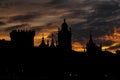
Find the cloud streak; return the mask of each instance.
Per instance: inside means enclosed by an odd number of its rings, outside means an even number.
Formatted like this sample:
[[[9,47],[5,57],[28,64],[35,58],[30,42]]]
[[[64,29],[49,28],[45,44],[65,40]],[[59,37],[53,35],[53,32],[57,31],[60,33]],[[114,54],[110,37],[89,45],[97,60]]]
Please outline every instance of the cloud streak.
[[[39,14],[33,13],[32,14],[30,13],[28,14],[26,14],[13,16],[10,18],[9,22],[24,22],[22,23],[32,21],[34,19],[39,16]]]
[[[29,25],[27,24],[22,24],[20,25],[11,26],[6,28],[5,27],[5,31],[10,31],[18,29],[23,29],[27,26]]]
[[[0,24],[1,26],[7,24],[4,22],[0,21]]]
[[[67,22],[70,27],[72,27],[72,31],[73,35],[72,39],[73,43],[78,42],[76,43],[85,46],[89,38],[89,33],[92,29],[94,39],[96,43],[103,42],[104,46],[109,46],[109,49],[113,49],[111,45],[115,44],[116,43],[120,43],[117,41],[113,41],[112,38],[106,39],[109,38],[104,36],[114,36],[114,27],[117,26],[117,30],[120,26],[120,1],[118,0],[74,0],[28,0],[1,0],[0,5],[0,26],[4,26],[3,29],[6,33],[7,32],[14,29],[21,28],[19,24],[24,24],[22,23],[29,24],[31,25],[30,29],[36,30],[38,34],[37,35],[42,32],[43,33],[47,33],[48,38],[49,36],[52,32],[58,33],[57,32],[57,28],[61,26],[63,18],[67,18]],[[12,23],[16,24],[18,26],[11,26]],[[118,34],[120,33],[118,30]]]

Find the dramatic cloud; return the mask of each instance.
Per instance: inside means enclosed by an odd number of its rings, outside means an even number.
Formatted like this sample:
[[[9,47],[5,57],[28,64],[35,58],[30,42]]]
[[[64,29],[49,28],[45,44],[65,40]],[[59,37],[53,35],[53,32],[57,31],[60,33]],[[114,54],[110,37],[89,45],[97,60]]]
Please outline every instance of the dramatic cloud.
[[[0,25],[5,25],[6,23],[5,22],[1,22],[0,20]]]
[[[54,0],[52,0],[48,3],[54,5],[59,4],[68,3],[66,2],[70,0],[58,0],[60,1]]]
[[[23,29],[27,26],[29,25],[27,24],[22,24],[20,25],[11,26],[6,28],[5,27],[5,31],[10,31],[18,29]]]
[[[55,33],[56,39],[57,37],[57,29],[59,26],[60,28],[63,21],[63,18],[67,18],[67,22],[70,28],[71,26],[72,30],[72,40],[74,49],[77,48],[75,49],[79,50],[78,47],[82,47],[81,48],[85,47],[89,39],[89,34],[91,30],[93,35],[94,40],[97,44],[102,43],[103,43],[103,46],[108,46],[106,47],[110,50],[115,50],[119,48],[119,43],[120,38],[119,36],[120,32],[119,31],[115,32],[115,29],[114,27],[118,27],[116,29],[119,30],[120,26],[120,1],[118,0],[28,0],[1,0],[0,3],[0,29],[3,31],[7,32],[13,30],[13,29],[24,28],[21,24],[29,24],[31,29],[36,31],[35,41],[35,45],[39,44],[41,36],[41,32],[45,34],[45,38],[49,38],[51,34],[51,33]]]
[[[108,49],[112,50],[116,50],[120,48],[120,44],[114,44],[116,45],[112,46],[109,48]]]
[[[29,14],[19,15],[11,17],[9,22],[24,22],[22,23],[26,22],[31,21],[35,18],[38,17],[38,14],[34,13],[31,14],[30,12]]]

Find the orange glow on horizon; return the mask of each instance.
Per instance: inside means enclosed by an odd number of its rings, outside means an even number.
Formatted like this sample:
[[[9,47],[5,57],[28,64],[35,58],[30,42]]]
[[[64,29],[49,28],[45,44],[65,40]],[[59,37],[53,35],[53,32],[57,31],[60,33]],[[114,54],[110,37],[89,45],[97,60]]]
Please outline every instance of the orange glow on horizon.
[[[82,48],[84,47],[78,42],[73,42],[72,45],[72,49],[75,51],[79,52],[83,52],[85,49],[86,48]]]
[[[40,45],[43,35],[44,37],[45,42],[46,40],[50,40],[48,37],[50,33],[41,33],[37,34],[34,38],[34,46],[36,46],[36,47]]]
[[[98,39],[105,42],[106,41],[113,41],[114,43],[108,46],[103,46],[102,49],[103,51],[107,50],[113,53],[115,53],[117,49],[118,51],[120,48],[119,47],[117,48],[111,49],[111,47],[114,47],[120,45],[120,28],[116,27],[115,26],[113,33],[110,35],[104,35],[103,37],[99,37]],[[47,29],[44,29],[39,32],[37,32],[34,38],[34,46],[36,46],[36,47],[40,45],[42,37],[42,34],[44,34],[45,43],[47,40],[51,40],[51,39],[47,37],[53,32],[56,32],[57,30],[57,28],[52,28],[51,30]],[[81,43],[77,42],[73,42],[72,45],[72,49],[75,51],[81,52],[85,51],[85,45],[84,47]],[[0,34],[1,36],[0,37],[1,41],[2,39],[9,40],[10,40],[9,34],[4,32],[1,32]]]
[[[116,27],[114,27],[113,33],[110,35],[104,35],[104,36],[99,38],[100,40],[105,41],[112,41],[114,43],[108,46],[105,46],[107,50],[108,49],[110,52],[115,53],[116,53],[116,50],[120,49],[120,47],[115,49],[110,49],[108,48],[114,47],[120,45],[120,28]],[[104,49],[104,48],[103,47],[103,49]]]

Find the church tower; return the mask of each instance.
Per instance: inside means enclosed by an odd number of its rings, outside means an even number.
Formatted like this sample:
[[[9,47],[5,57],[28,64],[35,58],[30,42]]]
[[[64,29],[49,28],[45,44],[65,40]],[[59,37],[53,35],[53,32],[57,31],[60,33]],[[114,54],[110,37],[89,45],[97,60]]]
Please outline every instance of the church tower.
[[[69,28],[67,24],[65,18],[64,21],[61,26],[61,29],[58,30],[58,47],[63,50],[69,50],[67,51],[72,50],[71,41],[71,28]]]
[[[90,32],[90,37],[89,41],[86,46],[87,53],[91,55],[93,55],[98,54],[102,52],[101,47],[102,49],[102,45],[100,46],[98,46],[93,42],[92,35]]]
[[[34,47],[34,41],[35,31],[27,30],[29,31],[25,30],[23,30],[17,29],[19,30],[14,30],[11,32],[10,33],[11,42],[13,47],[18,48],[30,48]]]
[[[51,38],[52,36],[50,48],[55,48],[54,41],[53,37],[54,39],[53,34],[52,32],[52,34]]]
[[[44,35],[42,35],[41,44],[40,43],[39,47],[44,48],[46,48],[48,46],[45,44]]]
[[[86,46],[87,52],[87,53],[91,53],[91,54],[95,53],[96,48],[96,44],[94,43],[92,38],[92,34],[90,32],[89,42],[87,44],[87,48]]]

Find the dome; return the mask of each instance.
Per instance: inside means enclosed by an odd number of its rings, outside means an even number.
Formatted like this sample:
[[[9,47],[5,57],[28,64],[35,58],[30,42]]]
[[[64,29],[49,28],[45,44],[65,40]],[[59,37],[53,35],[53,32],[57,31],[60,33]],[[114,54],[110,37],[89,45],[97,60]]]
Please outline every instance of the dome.
[[[64,23],[62,23],[62,29],[64,30],[68,30],[68,26],[64,18]]]

